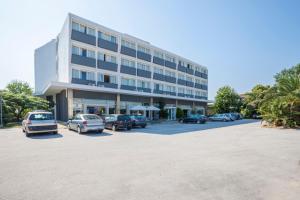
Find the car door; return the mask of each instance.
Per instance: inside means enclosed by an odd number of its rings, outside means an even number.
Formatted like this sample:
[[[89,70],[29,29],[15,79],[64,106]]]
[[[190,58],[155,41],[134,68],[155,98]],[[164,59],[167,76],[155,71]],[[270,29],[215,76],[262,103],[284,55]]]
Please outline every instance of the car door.
[[[77,130],[78,121],[80,118],[80,116],[78,115],[76,115],[71,122],[71,127],[73,130]]]

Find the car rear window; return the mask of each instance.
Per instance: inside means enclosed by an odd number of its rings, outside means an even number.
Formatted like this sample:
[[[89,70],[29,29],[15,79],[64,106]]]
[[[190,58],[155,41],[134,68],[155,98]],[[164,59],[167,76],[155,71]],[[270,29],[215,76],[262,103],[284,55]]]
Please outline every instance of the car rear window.
[[[97,120],[101,119],[99,116],[95,115],[83,115],[84,120]]]
[[[39,113],[35,114],[31,114],[29,119],[32,120],[52,120],[54,119],[53,114],[47,113]]]

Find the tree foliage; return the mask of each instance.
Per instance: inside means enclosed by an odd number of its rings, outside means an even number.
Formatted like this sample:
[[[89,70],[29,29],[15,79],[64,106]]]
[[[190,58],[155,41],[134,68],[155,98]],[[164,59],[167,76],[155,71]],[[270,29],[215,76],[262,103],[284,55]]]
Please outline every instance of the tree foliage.
[[[184,117],[184,113],[182,109],[178,107],[176,109],[176,118],[179,119],[183,118]]]
[[[1,91],[0,94],[3,100],[3,113],[4,121],[5,123],[10,122],[17,122],[21,120],[27,112],[34,110],[40,109],[43,110],[49,110],[49,102],[46,100],[42,98],[34,96],[32,96],[32,90],[28,84],[24,82],[20,81],[14,81],[7,85],[7,86],[6,90]]]
[[[217,96],[216,94],[214,108],[217,113],[238,112],[240,111],[241,102],[241,99],[239,95],[234,91],[234,89],[228,86],[223,86],[225,87],[221,87],[217,92]]]
[[[20,80],[15,80],[11,82],[6,86],[7,91],[8,91],[14,94],[19,94],[32,95],[33,92],[32,89],[27,82],[19,81]]]

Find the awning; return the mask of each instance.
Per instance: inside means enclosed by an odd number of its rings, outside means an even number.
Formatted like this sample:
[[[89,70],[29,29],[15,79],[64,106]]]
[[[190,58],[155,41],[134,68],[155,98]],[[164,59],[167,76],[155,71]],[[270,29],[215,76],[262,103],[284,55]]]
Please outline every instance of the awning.
[[[160,109],[154,106],[148,106],[147,105],[146,110],[153,111],[160,111]]]
[[[130,110],[135,111],[142,111],[146,110],[146,107],[144,106],[139,105],[135,106],[134,105],[131,109],[130,107]]]

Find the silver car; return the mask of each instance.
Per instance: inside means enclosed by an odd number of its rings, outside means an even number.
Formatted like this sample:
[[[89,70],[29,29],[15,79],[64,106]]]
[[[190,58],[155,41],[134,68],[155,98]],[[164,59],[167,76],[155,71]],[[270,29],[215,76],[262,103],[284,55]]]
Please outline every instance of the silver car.
[[[43,111],[34,111],[36,112],[31,112],[27,113],[22,122],[22,128],[23,132],[25,132],[27,137],[34,133],[53,132],[51,133],[57,134],[58,130],[57,125],[56,119],[55,121],[53,114],[51,112]]]
[[[222,121],[226,122],[231,121],[230,117],[225,114],[216,114],[208,118],[212,121]]]
[[[104,127],[104,123],[102,117],[101,119],[98,115],[92,114],[78,114],[72,119],[71,119],[67,122],[69,131],[70,130],[74,130],[78,132],[79,134],[84,132],[93,131],[103,132]]]

